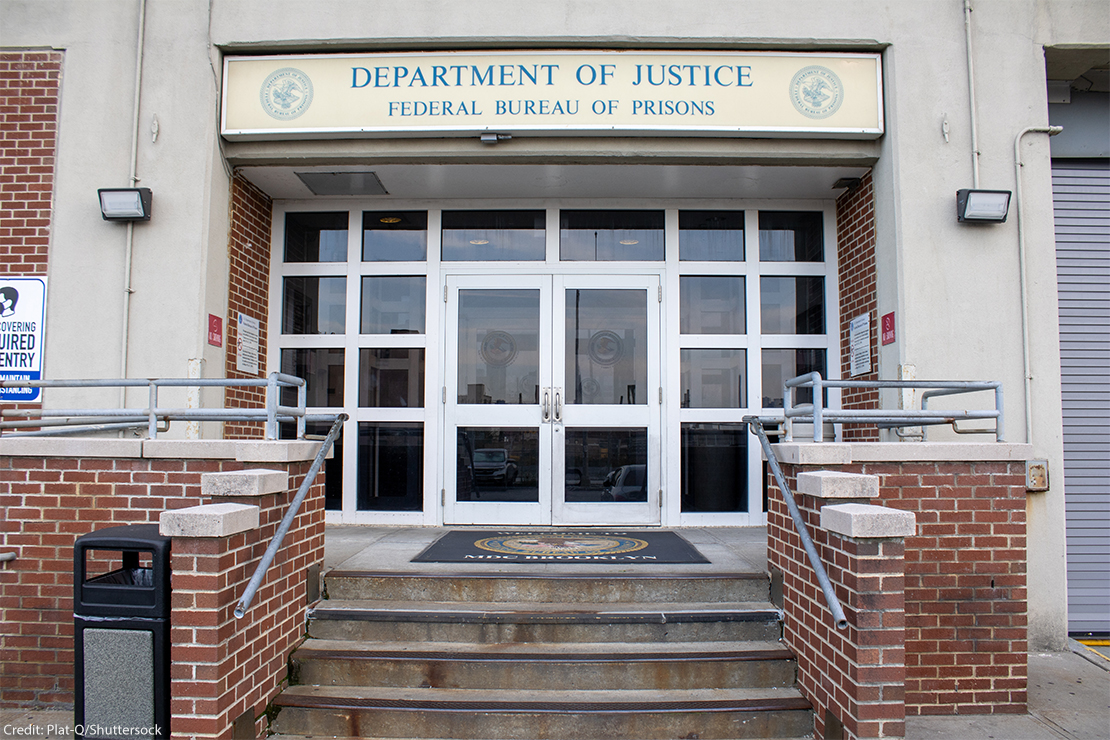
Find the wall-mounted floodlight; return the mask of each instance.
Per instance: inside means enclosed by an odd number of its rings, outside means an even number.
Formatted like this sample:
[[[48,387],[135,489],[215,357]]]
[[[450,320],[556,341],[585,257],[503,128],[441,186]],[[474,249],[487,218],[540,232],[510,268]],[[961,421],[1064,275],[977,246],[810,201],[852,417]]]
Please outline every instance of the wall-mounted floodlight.
[[[1011,191],[997,190],[963,189],[957,191],[957,213],[959,222],[1001,223],[1006,221],[1011,194]]]
[[[148,188],[110,188],[108,189],[98,189],[101,210],[104,220],[115,221],[147,221],[151,218],[152,191]]]

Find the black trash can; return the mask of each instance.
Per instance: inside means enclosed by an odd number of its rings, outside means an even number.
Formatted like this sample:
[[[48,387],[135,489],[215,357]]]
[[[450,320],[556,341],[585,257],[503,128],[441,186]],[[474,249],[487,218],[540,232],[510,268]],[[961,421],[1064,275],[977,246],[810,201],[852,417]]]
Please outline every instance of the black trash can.
[[[157,524],[143,524],[102,529],[79,537],[74,546],[75,723],[78,736],[90,738],[170,737],[170,539],[159,534]]]

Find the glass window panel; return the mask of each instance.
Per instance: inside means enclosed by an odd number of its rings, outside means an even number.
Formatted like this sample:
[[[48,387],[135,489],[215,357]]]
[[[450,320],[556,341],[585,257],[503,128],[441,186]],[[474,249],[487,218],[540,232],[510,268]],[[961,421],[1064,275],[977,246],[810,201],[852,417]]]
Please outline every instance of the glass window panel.
[[[285,262],[293,263],[302,262],[343,262],[347,260],[348,222],[348,212],[313,212],[309,213],[287,213],[285,223]]]
[[[816,371],[826,378],[826,349],[763,349],[762,354],[762,404],[764,408],[783,408],[783,383],[789,379]],[[800,388],[795,391],[794,405],[813,403],[812,389]],[[827,405],[827,391],[825,401]]]
[[[458,363],[458,404],[538,404],[540,291],[536,290],[465,290],[459,290]]]
[[[647,404],[647,324],[646,291],[633,289],[568,289],[566,293],[566,380],[574,385],[567,389],[568,404]]]
[[[681,349],[680,354],[680,374],[683,408],[740,408],[746,406],[746,349]]]
[[[568,502],[643,502],[647,500],[647,430],[640,428],[567,428],[565,430],[565,477],[564,500]]]
[[[747,512],[747,447],[749,434],[745,424],[683,424],[681,435],[681,508],[682,512]]]
[[[422,334],[425,330],[426,300],[425,292],[426,278],[422,276],[374,276],[362,278],[361,334]]]
[[[564,261],[662,261],[664,257],[664,212],[657,211],[563,210],[560,214],[560,258]]]
[[[423,426],[419,424],[359,422],[357,509],[381,511],[422,511],[424,445]]]
[[[305,349],[281,349],[281,372],[303,378],[307,381],[306,405],[310,407],[338,407],[343,405],[344,369],[344,349]],[[281,404],[291,406],[297,406],[297,388],[281,388]]]
[[[456,500],[463,501],[536,503],[539,499],[539,447],[538,430],[531,428],[459,428],[457,434],[457,465]]]
[[[679,211],[679,260],[684,261],[741,261],[745,260],[744,241],[744,211]]]
[[[343,334],[345,327],[346,277],[286,277],[284,281],[282,327],[283,334]]]
[[[546,239],[545,234],[546,216],[544,211],[443,211],[442,216],[442,260],[447,261],[543,261],[546,256]]]
[[[823,214],[818,212],[760,211],[759,216],[760,261],[823,262]]]
[[[324,479],[324,510],[342,510],[343,456],[343,434],[341,430],[334,443],[332,455],[324,461],[323,469]],[[326,437],[330,430],[332,424],[325,422],[306,422],[305,429],[306,438],[322,439]],[[284,440],[296,440],[296,423],[280,423],[279,428],[279,437]]]
[[[825,333],[824,301],[824,277],[769,277],[760,277],[761,331],[765,334],[804,334],[809,335]]]
[[[681,276],[680,281],[680,332],[684,334],[746,334],[746,291],[743,277],[721,276]]]
[[[363,221],[362,261],[425,261],[427,257],[427,213],[423,211],[370,211],[362,213]]]
[[[420,348],[386,348],[376,349],[362,348],[360,354],[359,407],[422,407],[424,403],[425,349]]]

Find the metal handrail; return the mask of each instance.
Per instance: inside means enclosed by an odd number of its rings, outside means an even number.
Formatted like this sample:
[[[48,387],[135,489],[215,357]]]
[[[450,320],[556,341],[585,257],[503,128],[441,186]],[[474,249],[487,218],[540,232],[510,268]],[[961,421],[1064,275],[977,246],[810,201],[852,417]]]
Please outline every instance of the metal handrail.
[[[845,614],[823,565],[794,498],[765,432],[764,424],[779,424],[782,419],[747,416],[742,419],[759,440],[771,470],[781,491],[801,542],[821,588],[835,625],[838,630],[846,630],[848,623]]]
[[[819,373],[814,372],[786,380],[783,386],[785,441],[793,440],[792,429],[794,421],[810,421],[813,425],[813,442],[820,442],[823,438],[823,423],[874,423],[894,427],[911,427],[941,424],[956,424],[958,420],[995,419],[995,429],[976,430],[982,433],[994,432],[997,442],[1004,442],[1004,410],[1002,384],[996,381],[921,381],[899,380],[890,381],[842,380],[823,379]],[[922,395],[922,409],[887,410],[883,409],[834,409],[825,407],[823,393],[824,388],[908,389],[928,389]],[[927,408],[928,397],[969,393],[981,391],[995,391],[995,410],[940,410]],[[796,388],[812,388],[813,403],[794,406],[791,391]],[[970,430],[956,430],[966,433]]]
[[[127,379],[15,380],[0,380],[0,388],[115,388],[148,387],[148,405],[144,408],[62,409],[2,409],[0,417],[22,419],[22,421],[0,421],[0,434],[4,429],[38,428],[35,432],[18,432],[4,436],[43,436],[63,434],[75,434],[145,427],[149,438],[155,439],[160,431],[167,431],[170,421],[265,421],[265,440],[276,440],[279,436],[279,422],[297,423],[297,439],[304,438],[306,420],[331,421],[332,416],[315,417],[306,414],[307,384],[304,379],[288,374],[273,372],[265,379],[171,378]],[[207,409],[199,408],[163,408],[158,406],[158,390],[165,387],[266,387],[266,405],[261,407]],[[286,406],[278,403],[281,388],[297,388],[297,406]]]
[[[235,618],[239,619],[244,616],[252,601],[295,518],[303,501],[311,487],[328,453],[338,436],[345,421],[349,418],[347,414],[341,413],[334,417],[334,421],[299,489],[284,516],[267,549],[259,563],[234,611]]]

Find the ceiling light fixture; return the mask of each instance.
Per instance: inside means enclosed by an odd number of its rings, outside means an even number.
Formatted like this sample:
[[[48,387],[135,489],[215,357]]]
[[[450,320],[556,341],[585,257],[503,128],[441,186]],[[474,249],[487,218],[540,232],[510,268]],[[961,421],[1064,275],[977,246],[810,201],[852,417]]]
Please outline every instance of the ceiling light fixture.
[[[618,242],[622,245],[634,245],[639,243],[639,240],[633,239],[625,239]]]
[[[489,240],[479,239],[473,239],[475,240],[470,240],[469,244],[476,245],[484,245],[489,244]]]
[[[387,216],[379,219],[381,223],[388,224],[396,224],[401,222],[403,220],[399,217],[393,216]]]

